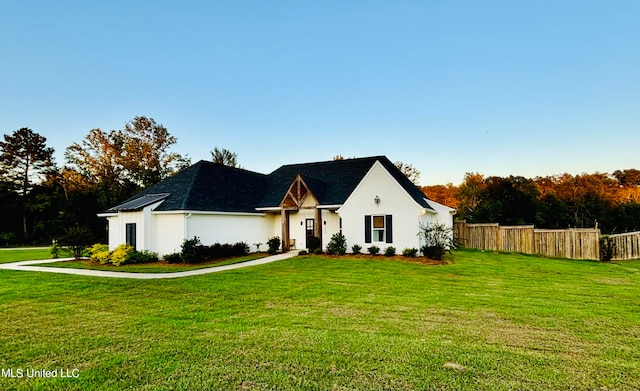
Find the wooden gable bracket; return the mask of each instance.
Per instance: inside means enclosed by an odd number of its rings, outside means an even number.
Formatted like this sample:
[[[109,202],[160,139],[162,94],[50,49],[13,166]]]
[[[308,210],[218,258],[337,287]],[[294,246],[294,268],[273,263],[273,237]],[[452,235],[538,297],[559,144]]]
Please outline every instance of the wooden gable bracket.
[[[290,186],[285,195],[279,206],[286,209],[301,209],[304,202],[307,198],[312,193],[307,184],[305,183],[300,174],[298,174]]]

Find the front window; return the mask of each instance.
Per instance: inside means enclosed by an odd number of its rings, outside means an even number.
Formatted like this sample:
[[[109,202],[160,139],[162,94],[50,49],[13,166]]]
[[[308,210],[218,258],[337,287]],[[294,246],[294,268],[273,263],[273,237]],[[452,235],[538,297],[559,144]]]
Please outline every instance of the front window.
[[[385,216],[372,216],[373,222],[373,241],[376,242],[385,242]]]

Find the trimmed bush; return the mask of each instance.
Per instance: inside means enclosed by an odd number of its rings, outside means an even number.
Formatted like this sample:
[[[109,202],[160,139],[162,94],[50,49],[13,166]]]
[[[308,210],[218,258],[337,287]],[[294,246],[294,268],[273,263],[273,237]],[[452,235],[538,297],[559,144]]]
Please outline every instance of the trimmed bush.
[[[341,232],[333,234],[327,246],[327,250],[328,254],[335,254],[342,255],[346,254],[347,246],[346,238]]]
[[[403,256],[410,257],[416,257],[418,252],[418,249],[414,248],[405,248],[403,251]]]
[[[384,255],[388,257],[395,256],[396,254],[396,248],[393,246],[387,246],[384,251]]]
[[[185,239],[181,246],[181,258],[184,263],[196,263],[202,261],[203,259],[200,249],[202,246],[199,237],[195,236],[191,239]]]
[[[133,246],[126,244],[122,244],[115,249],[111,255],[110,259],[112,264],[116,266],[120,266],[126,262],[130,254],[135,251]]]
[[[317,248],[314,250],[314,254],[317,255],[322,255],[323,253],[322,249],[318,248]]]
[[[377,246],[374,245],[369,247],[368,246],[367,250],[370,255],[378,255],[380,251],[380,248]]]
[[[89,251],[90,255],[90,260],[97,262],[101,264],[107,264],[111,262],[111,254],[108,245],[105,244],[95,243]]]
[[[302,250],[298,252],[298,255],[301,256],[308,255],[308,252],[306,250]]]
[[[174,264],[183,263],[183,261],[180,253],[172,253],[164,255],[164,260],[170,264]]]
[[[128,254],[128,256],[125,262],[127,264],[136,264],[156,262],[158,261],[158,254],[147,250],[141,251],[134,251]]]
[[[314,252],[314,254],[317,249],[321,249],[322,246],[320,238],[316,237],[310,237],[307,241],[307,247],[309,251],[310,252]]]
[[[360,254],[362,249],[362,246],[358,245],[359,244],[354,244],[351,249],[353,254]]]
[[[281,242],[280,238],[278,236],[274,236],[274,237],[268,239],[267,243],[268,247],[268,253],[272,255],[277,253],[280,248]]]

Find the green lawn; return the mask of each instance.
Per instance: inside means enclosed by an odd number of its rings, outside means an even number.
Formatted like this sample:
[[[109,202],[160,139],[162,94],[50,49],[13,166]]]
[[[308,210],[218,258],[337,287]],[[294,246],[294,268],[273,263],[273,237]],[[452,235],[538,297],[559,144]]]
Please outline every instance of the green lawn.
[[[88,260],[74,260],[42,264],[37,266],[71,268],[112,271],[119,272],[150,273],[165,273],[178,272],[213,267],[245,262],[261,258],[268,255],[265,253],[254,254],[256,253],[245,256],[219,260],[215,260],[194,264],[169,264],[163,261],[161,262],[146,264],[128,264],[116,266],[110,264],[104,265]]]
[[[21,248],[13,249],[15,248],[3,249],[5,248],[0,249],[0,263],[7,263],[20,261],[48,259],[52,258],[51,255],[51,247],[41,247],[39,248]]]
[[[144,281],[0,270],[0,368],[79,369],[79,378],[12,378],[0,378],[0,390],[16,390],[415,390],[640,390],[640,261],[609,263],[545,259],[529,256],[457,251],[451,264],[432,266],[400,261],[313,257],[299,257],[267,265],[188,278]]]

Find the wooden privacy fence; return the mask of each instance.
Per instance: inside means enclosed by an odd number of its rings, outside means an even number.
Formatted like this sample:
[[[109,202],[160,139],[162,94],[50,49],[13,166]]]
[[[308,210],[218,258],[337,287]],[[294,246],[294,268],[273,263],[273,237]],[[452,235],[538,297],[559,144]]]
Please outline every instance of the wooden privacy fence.
[[[533,225],[523,226],[500,226],[496,223],[486,224],[468,224],[464,221],[456,221],[454,225],[454,232],[462,247],[484,250],[510,252],[515,252],[562,258],[600,260],[600,229],[569,229],[559,230],[535,229]]]
[[[608,236],[607,240],[611,243],[613,251],[612,256],[612,260],[621,260],[636,259],[640,258],[640,232],[634,232],[630,233],[618,234]]]

